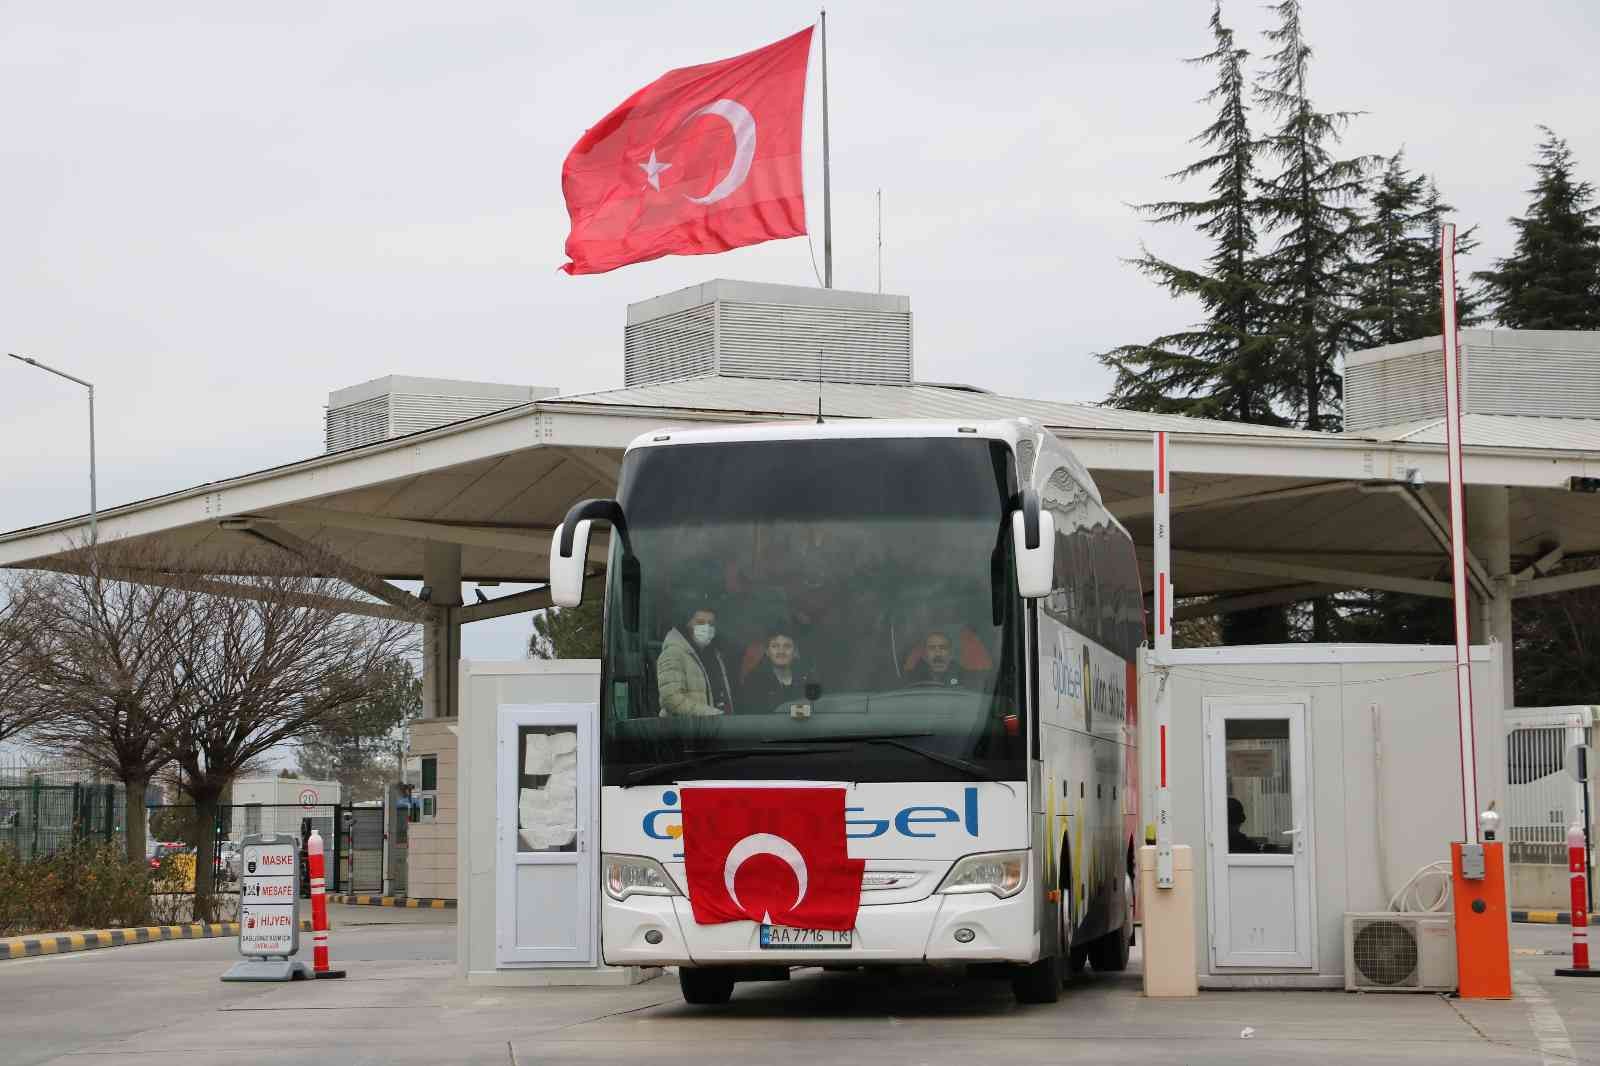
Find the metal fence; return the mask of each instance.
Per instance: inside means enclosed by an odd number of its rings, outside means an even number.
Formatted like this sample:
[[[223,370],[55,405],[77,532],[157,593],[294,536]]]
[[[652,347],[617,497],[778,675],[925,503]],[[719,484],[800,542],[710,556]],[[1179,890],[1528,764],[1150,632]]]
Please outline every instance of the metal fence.
[[[83,841],[118,842],[125,840],[125,791],[120,785],[83,783],[50,786],[36,777],[32,782],[0,785],[0,847],[14,848],[25,860],[52,853]]]
[[[1566,752],[1573,740],[1566,725],[1554,724],[1520,727],[1507,731],[1507,807],[1503,830],[1511,862],[1542,865],[1566,865],[1566,833],[1571,825],[1584,821],[1583,788],[1565,771]],[[1584,730],[1584,743],[1590,742],[1589,729]]]
[[[376,893],[382,890],[384,858],[384,810],[380,807],[356,807],[340,805],[252,804],[219,805],[210,833],[218,844],[258,833],[282,833],[300,840],[303,861],[304,843],[314,828],[325,841],[328,892]],[[149,807],[151,840],[195,845],[200,835],[194,824],[195,810],[193,804],[168,804]],[[221,886],[236,873],[219,860],[215,869]],[[308,888],[310,879],[302,877],[302,886]]]

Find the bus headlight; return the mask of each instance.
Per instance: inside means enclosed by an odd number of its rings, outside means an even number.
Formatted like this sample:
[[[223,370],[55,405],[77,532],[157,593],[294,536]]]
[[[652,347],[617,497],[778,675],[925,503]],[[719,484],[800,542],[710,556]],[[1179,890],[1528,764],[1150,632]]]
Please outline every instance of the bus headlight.
[[[969,855],[957,861],[936,892],[947,894],[988,892],[1002,898],[1014,896],[1025,886],[1028,855],[1028,851],[1012,851]]]
[[[670,877],[660,863],[646,856],[602,855],[603,884],[607,895],[620,902],[633,895],[676,896],[680,894]]]

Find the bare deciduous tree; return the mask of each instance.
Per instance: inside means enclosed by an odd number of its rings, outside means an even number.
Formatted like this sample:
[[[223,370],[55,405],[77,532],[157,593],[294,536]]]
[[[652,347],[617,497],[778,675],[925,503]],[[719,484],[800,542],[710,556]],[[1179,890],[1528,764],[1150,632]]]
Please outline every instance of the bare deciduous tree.
[[[211,569],[233,577],[186,575],[177,560],[153,548],[124,542],[66,555],[57,574],[35,576],[30,587],[30,619],[17,657],[31,694],[23,704],[38,722],[32,735],[44,746],[85,760],[122,780],[127,787],[129,856],[142,859],[146,833],[143,799],[146,784],[159,772],[171,772],[196,807],[195,919],[212,918],[216,818],[234,777],[370,699],[384,676],[380,666],[413,650],[414,622],[351,613],[349,596],[334,577],[308,575],[286,555],[266,549],[220,561]]]
[[[179,772],[182,790],[194,801],[196,821],[203,827],[213,824],[223,794],[238,773],[279,746],[291,742],[368,700],[382,677],[381,664],[411,650],[415,630],[411,623],[342,613],[328,604],[338,590],[333,579],[288,571],[271,555],[236,560],[227,569],[244,576],[228,580],[236,595],[205,593],[192,596],[193,628],[191,638],[177,642],[177,667],[186,689],[183,704],[168,728],[165,746]],[[209,917],[213,870],[214,835],[202,832],[196,862],[196,919]]]
[[[31,737],[40,747],[86,763],[122,782],[126,790],[126,841],[129,860],[143,860],[147,831],[144,796],[152,777],[169,761],[164,744],[169,727],[186,696],[177,667],[177,647],[193,627],[190,596],[179,589],[115,581],[102,575],[121,568],[89,566],[86,551],[74,554],[71,562],[86,564],[74,572],[39,575],[35,580],[37,622],[26,643],[21,665],[32,681],[32,698],[39,721]],[[127,566],[136,562],[130,549],[113,549],[116,562]]]
[[[21,734],[36,725],[44,710],[34,693],[35,680],[23,662],[29,644],[40,623],[38,608],[42,601],[37,580],[33,574],[11,576],[0,585],[0,741]]]

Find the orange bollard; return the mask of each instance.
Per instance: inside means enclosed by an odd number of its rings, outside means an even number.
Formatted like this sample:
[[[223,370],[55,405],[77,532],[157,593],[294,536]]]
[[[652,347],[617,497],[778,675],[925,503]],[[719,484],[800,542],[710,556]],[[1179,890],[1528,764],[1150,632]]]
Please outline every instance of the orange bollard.
[[[313,828],[307,846],[308,874],[310,882],[313,934],[314,977],[321,979],[343,978],[347,975],[344,970],[334,970],[330,968],[329,961],[327,908],[325,890],[325,865],[324,844],[319,832]]]
[[[1588,943],[1586,844],[1583,828],[1574,824],[1567,833],[1570,889],[1569,905],[1573,948],[1573,967],[1556,969],[1554,974],[1561,976],[1600,977],[1600,970],[1590,969]]]
[[[1463,850],[1474,845],[1452,843],[1452,892],[1455,918],[1459,994],[1461,998],[1512,998],[1512,988],[1510,967],[1509,916],[1507,905],[1503,842],[1486,842],[1481,845],[1483,859],[1481,875],[1466,878],[1463,872]]]

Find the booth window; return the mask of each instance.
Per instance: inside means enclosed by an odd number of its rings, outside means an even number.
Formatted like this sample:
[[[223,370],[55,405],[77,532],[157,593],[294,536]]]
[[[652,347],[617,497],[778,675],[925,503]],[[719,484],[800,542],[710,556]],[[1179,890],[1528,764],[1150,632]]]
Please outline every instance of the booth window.
[[[518,809],[518,850],[522,852],[573,852],[577,845],[577,730],[571,726],[524,726],[519,729],[518,749],[522,757],[517,769]]]
[[[1285,833],[1294,828],[1290,768],[1290,735],[1288,719],[1229,719],[1225,724],[1228,836],[1229,853],[1289,853],[1293,842]]]

